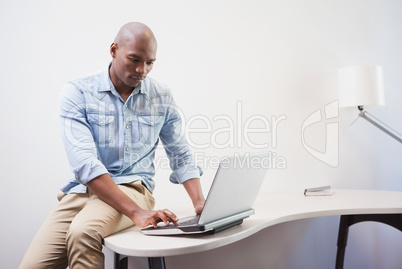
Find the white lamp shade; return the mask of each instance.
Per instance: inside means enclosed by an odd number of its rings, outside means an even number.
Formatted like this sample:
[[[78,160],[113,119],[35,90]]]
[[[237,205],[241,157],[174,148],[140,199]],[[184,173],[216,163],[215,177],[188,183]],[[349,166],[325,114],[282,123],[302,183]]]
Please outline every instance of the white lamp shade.
[[[381,106],[385,105],[382,66],[366,65],[359,65],[357,66],[350,66],[339,69],[338,74],[338,81],[339,107],[364,106]]]

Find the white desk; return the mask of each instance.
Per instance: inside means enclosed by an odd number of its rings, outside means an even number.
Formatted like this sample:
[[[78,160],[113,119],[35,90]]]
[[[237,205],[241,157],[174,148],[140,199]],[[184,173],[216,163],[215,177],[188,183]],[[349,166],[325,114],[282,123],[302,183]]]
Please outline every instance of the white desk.
[[[244,220],[243,224],[218,233],[214,235],[196,236],[147,236],[142,234],[137,226],[130,228],[105,238],[104,243],[106,247],[115,252],[118,259],[120,255],[142,257],[152,257],[149,260],[151,268],[165,268],[163,257],[187,254],[205,251],[221,247],[243,239],[273,225],[294,220],[326,216],[343,215],[373,215],[402,214],[402,192],[362,190],[334,190],[334,194],[330,196],[304,196],[302,192],[294,192],[272,193],[258,197],[254,207],[256,214]],[[168,207],[179,216],[192,214],[192,207],[176,206]],[[121,268],[117,259],[115,266]],[[343,264],[336,266],[342,268]],[[351,222],[346,228],[353,224]],[[375,220],[385,222],[381,220]]]

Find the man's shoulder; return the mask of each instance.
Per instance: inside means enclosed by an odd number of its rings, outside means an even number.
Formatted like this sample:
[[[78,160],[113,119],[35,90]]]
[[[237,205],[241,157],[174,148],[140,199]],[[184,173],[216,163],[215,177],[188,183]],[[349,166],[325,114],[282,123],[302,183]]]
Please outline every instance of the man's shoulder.
[[[87,74],[71,80],[66,83],[72,85],[76,88],[81,91],[90,91],[97,90],[103,87],[105,87],[105,80],[104,76],[103,71],[98,71],[93,73]]]
[[[148,77],[143,81],[144,83],[145,90],[147,94],[150,98],[152,98],[164,96],[171,96],[171,92],[170,88],[166,84],[162,83],[151,77]]]

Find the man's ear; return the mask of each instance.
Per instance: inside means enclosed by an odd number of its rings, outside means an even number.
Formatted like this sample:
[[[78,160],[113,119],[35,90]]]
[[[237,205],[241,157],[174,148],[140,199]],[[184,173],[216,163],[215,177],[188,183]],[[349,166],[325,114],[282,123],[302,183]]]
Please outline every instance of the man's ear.
[[[113,58],[117,57],[116,56],[116,52],[118,48],[116,43],[112,43],[110,47],[110,53]]]

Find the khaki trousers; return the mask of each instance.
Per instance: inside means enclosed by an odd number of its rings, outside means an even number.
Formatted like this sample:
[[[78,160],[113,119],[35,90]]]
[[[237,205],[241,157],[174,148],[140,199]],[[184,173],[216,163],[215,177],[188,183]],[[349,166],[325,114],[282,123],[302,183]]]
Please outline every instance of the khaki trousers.
[[[131,220],[101,200],[89,190],[86,194],[64,194],[58,195],[59,203],[47,218],[34,238],[23,259],[19,269],[43,269],[47,268],[56,269],[64,269],[68,266],[72,269],[77,269],[104,268],[104,255],[102,252],[102,242],[104,237],[124,229],[133,225]],[[155,202],[151,193],[139,181],[118,186],[121,190],[134,200],[138,205],[144,209],[152,210],[154,206]]]

